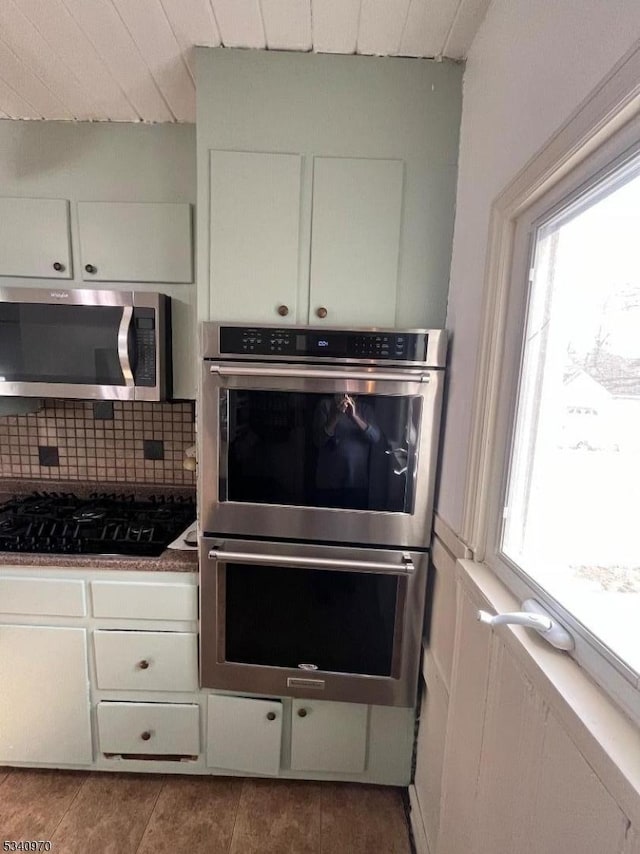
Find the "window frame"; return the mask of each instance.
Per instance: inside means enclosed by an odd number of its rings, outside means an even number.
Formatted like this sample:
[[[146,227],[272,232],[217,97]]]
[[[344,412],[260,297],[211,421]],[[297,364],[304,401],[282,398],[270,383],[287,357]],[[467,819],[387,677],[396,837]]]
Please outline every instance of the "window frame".
[[[627,76],[631,68],[640,69],[640,51],[636,50],[609,78],[615,100],[605,84],[593,100],[589,100],[493,204],[482,336],[474,409],[474,432],[470,456],[462,537],[473,553],[474,560],[484,562],[520,601],[534,597],[571,633],[576,647],[570,654],[633,720],[640,725],[640,676],[605,646],[605,644],[500,550],[503,510],[511,460],[521,371],[536,230],[563,210],[594,191],[594,187],[640,155],[640,90]]]

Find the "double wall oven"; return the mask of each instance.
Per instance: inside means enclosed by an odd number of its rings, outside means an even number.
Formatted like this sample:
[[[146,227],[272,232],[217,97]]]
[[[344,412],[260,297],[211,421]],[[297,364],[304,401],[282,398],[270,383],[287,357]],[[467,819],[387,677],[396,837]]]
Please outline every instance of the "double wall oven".
[[[442,330],[361,330],[259,327],[204,324],[202,331],[202,402],[199,418],[200,453],[201,563],[201,674],[203,686],[257,693],[406,706],[414,704],[419,662],[447,337]]]

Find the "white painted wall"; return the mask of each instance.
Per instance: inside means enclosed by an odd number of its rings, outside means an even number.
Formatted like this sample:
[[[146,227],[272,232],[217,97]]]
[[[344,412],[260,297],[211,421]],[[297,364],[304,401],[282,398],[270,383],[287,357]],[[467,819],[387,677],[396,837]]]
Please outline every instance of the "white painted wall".
[[[495,198],[640,37],[640,2],[632,0],[494,0],[468,54],[463,86],[463,106],[456,213],[447,324],[452,333],[443,461],[438,502],[438,512],[456,532],[461,526],[481,311],[490,206]]]

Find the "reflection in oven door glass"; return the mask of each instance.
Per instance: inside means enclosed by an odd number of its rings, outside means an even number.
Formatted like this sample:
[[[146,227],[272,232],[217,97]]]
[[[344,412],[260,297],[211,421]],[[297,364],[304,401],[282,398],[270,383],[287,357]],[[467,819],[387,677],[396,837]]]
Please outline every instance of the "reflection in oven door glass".
[[[224,418],[220,466],[221,477],[220,492],[222,500],[253,503],[398,512],[412,512],[421,404],[421,397],[372,395],[323,394],[273,391],[229,391],[221,400],[221,414]]]
[[[306,669],[305,665],[324,671],[392,676],[394,644],[399,581],[397,576],[384,574],[228,564],[226,570],[225,617],[225,661],[265,666]]]

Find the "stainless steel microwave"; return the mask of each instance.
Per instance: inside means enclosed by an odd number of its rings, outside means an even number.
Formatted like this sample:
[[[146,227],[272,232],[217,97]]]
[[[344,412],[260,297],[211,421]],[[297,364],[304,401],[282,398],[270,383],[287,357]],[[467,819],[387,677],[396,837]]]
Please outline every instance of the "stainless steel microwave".
[[[52,289],[0,288],[0,396],[50,397],[155,401],[164,400],[171,395],[170,299],[162,294],[141,292],[58,288]]]

